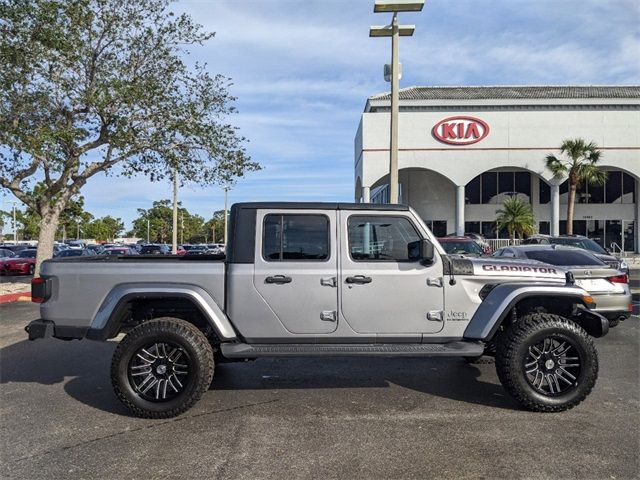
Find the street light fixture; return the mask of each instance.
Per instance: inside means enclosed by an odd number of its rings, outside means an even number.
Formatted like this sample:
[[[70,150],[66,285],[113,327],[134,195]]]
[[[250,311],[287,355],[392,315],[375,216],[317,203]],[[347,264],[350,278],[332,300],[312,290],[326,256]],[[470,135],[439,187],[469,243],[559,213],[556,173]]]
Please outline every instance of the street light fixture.
[[[372,26],[369,33],[370,37],[392,37],[391,86],[391,111],[390,134],[390,168],[389,191],[389,201],[394,204],[398,202],[398,149],[399,85],[400,70],[398,48],[399,36],[412,36],[415,30],[415,25],[399,25],[397,16],[398,12],[420,12],[424,5],[424,0],[375,0],[374,7],[374,12],[379,13],[393,12],[392,25],[382,26]]]

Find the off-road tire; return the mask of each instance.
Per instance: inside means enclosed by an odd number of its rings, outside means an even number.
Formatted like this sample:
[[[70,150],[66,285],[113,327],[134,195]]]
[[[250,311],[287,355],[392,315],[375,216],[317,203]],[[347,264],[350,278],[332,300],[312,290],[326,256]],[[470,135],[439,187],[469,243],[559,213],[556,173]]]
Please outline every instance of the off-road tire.
[[[532,313],[521,318],[501,333],[497,340],[496,365],[497,374],[505,390],[525,409],[541,412],[558,412],[570,409],[582,402],[589,394],[594,386],[598,375],[598,355],[593,341],[580,326],[561,316],[548,313]],[[528,381],[524,366],[529,354],[529,347],[553,335],[566,339],[572,344],[579,355],[580,371],[573,384],[566,393],[555,396],[546,395],[536,390]]]
[[[192,407],[210,387],[214,371],[214,358],[212,349],[206,337],[198,328],[184,320],[167,317],[163,317],[144,322],[131,330],[118,345],[112,358],[111,371],[112,386],[117,397],[136,417],[158,419],[175,417]],[[170,342],[181,347],[189,357],[190,365],[189,379],[184,388],[176,397],[166,401],[149,401],[137,393],[130,380],[129,368],[133,355],[150,342]]]

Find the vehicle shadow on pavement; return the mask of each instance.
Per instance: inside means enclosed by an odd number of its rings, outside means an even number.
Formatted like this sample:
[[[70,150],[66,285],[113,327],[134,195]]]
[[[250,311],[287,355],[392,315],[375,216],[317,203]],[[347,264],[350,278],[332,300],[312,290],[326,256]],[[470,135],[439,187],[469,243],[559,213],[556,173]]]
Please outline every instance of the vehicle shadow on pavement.
[[[53,385],[62,383],[66,393],[82,403],[104,411],[127,415],[127,410],[120,403],[112,392],[109,376],[110,360],[116,344],[112,342],[71,341],[67,342],[51,339],[32,341],[24,340],[0,349],[0,384],[19,383],[34,383],[44,385]]]
[[[217,366],[211,388],[215,390],[274,390],[297,389],[305,390],[324,389],[384,388],[393,384],[426,394],[463,402],[511,410],[521,409],[510,398],[498,382],[493,364],[479,366],[468,364],[461,359],[409,358],[353,358],[288,358],[260,359],[254,362],[238,363],[224,363]]]
[[[211,389],[228,391],[296,389],[310,391],[317,389],[352,389],[385,388],[396,385],[425,394],[473,404],[511,410],[519,408],[506,394],[496,379],[493,365],[474,366],[466,364],[462,359],[392,358],[265,358],[252,362],[217,364]],[[116,342],[65,342],[49,339],[35,342],[21,341],[0,350],[0,383],[35,383],[45,385],[64,384],[64,391],[79,402],[100,410],[120,415],[129,415],[112,392],[109,375],[111,358]],[[382,401],[381,409],[387,408]]]

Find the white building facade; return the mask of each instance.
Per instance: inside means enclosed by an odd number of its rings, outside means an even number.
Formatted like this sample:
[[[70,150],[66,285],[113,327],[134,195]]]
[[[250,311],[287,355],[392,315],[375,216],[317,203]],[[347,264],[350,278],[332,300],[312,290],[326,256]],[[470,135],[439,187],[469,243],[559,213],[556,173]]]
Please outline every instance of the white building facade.
[[[507,232],[497,232],[495,226],[496,212],[506,198],[517,196],[532,204],[540,233],[561,234],[566,232],[567,181],[555,179],[545,165],[545,156],[550,153],[560,156],[559,147],[565,139],[582,138],[596,143],[602,152],[600,164],[609,174],[604,186],[584,185],[577,191],[573,233],[590,236],[609,249],[612,243],[627,252],[640,252],[640,86],[542,86],[538,87],[518,86],[514,87],[412,87],[400,90],[399,141],[399,177],[401,201],[412,206],[438,236],[476,232],[491,238],[504,238]],[[389,93],[369,97],[355,139],[355,200],[365,202],[388,202],[390,110]]]

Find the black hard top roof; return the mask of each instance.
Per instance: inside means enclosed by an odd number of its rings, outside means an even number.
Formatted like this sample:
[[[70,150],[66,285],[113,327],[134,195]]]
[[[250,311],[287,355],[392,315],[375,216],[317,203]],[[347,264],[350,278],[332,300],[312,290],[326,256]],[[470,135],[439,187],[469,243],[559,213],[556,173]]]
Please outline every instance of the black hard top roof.
[[[240,209],[305,209],[310,210],[314,209],[337,210],[371,210],[384,211],[388,210],[399,211],[409,211],[409,206],[402,204],[387,204],[365,203],[318,202],[243,202],[234,204],[231,208]]]

